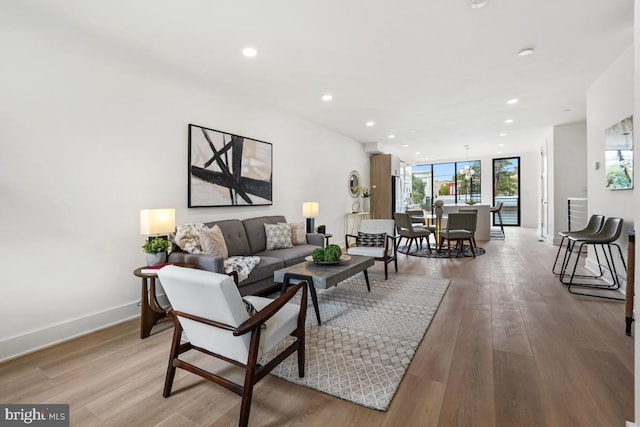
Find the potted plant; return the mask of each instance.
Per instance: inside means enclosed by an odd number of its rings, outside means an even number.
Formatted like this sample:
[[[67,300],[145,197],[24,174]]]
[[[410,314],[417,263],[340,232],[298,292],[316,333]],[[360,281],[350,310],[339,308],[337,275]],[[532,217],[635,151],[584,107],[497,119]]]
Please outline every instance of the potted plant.
[[[166,262],[166,253],[170,246],[169,240],[158,237],[154,238],[149,240],[142,245],[142,248],[145,253],[147,253],[147,262],[148,266],[156,266]]]

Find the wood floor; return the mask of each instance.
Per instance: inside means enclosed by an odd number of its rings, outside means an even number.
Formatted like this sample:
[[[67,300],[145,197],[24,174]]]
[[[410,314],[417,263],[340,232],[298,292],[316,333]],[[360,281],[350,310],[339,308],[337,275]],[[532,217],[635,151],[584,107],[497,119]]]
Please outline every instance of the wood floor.
[[[505,241],[479,242],[487,253],[475,259],[427,259],[400,255],[399,266],[402,272],[452,280],[451,284],[387,412],[372,410],[269,376],[255,388],[250,421],[251,426],[599,426],[623,426],[626,420],[633,420],[633,338],[625,336],[624,304],[570,295],[550,272],[556,247],[538,241],[533,230],[509,228]],[[128,322],[0,365],[0,403],[70,403],[72,426],[237,426],[240,398],[225,389],[179,370],[171,397],[165,400],[161,395],[171,336],[169,323],[164,322],[154,328],[152,336],[140,341],[137,320]],[[211,369],[223,369],[237,379],[238,369],[210,363]],[[377,263],[373,271],[382,271],[382,263]]]

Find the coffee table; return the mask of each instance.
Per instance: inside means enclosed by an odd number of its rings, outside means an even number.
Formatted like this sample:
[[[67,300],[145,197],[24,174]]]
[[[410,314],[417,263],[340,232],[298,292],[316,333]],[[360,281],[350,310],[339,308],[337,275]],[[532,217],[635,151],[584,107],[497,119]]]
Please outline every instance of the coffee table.
[[[373,266],[375,260],[373,257],[349,255],[350,259],[341,262],[337,264],[317,264],[307,261],[274,271],[274,281],[277,283],[282,283],[281,292],[284,293],[288,286],[296,283],[301,280],[306,280],[309,284],[309,288],[311,295],[318,324],[320,325],[321,321],[318,304],[316,289],[327,289],[351,277],[360,272],[363,272],[367,286],[368,291],[370,291],[370,286],[367,269]]]

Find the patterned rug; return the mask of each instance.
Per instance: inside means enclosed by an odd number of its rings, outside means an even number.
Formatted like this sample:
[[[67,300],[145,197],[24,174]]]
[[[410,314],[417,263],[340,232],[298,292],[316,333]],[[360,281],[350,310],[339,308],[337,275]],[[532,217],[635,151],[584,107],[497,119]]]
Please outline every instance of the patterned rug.
[[[363,275],[359,274],[327,290],[318,290],[318,296],[322,325],[317,325],[310,297],[306,331],[307,344],[305,378],[298,378],[297,359],[294,354],[273,370],[272,374],[287,380],[370,408],[385,411],[390,403],[432,319],[449,284],[449,280],[427,278],[391,272],[386,282],[382,273],[369,272],[371,292],[367,292]],[[273,351],[280,351],[291,341],[286,341]],[[273,357],[269,353],[266,358]]]
[[[446,243],[441,252],[437,252],[433,246],[430,252],[426,247],[418,248],[414,245],[412,245],[411,250],[407,255],[430,258],[448,258],[448,253]],[[454,249],[452,244],[451,254],[451,258],[473,257],[470,247],[465,244],[461,252],[456,249]],[[407,246],[403,245],[398,248],[398,253],[407,254]],[[478,246],[475,251],[475,255],[478,256],[484,254],[485,250]]]

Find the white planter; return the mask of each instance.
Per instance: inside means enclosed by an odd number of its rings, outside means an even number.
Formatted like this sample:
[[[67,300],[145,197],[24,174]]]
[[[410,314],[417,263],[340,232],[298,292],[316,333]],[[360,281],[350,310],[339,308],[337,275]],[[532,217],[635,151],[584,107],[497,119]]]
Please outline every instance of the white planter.
[[[155,266],[160,265],[166,262],[166,252],[162,252],[160,253],[154,253],[156,254],[148,253],[147,256],[147,265],[150,266]]]
[[[370,197],[363,197],[363,199],[362,208],[363,212],[369,212],[370,210]]]

